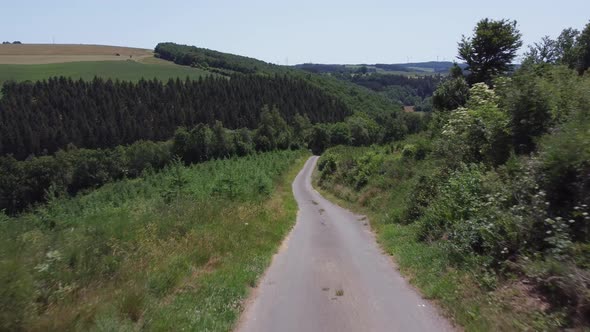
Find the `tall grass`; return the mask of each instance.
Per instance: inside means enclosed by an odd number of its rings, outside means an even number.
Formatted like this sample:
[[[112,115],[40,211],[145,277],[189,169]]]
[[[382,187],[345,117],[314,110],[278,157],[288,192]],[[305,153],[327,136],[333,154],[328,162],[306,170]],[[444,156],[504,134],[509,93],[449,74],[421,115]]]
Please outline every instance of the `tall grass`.
[[[0,215],[0,330],[181,330],[229,330],[240,312],[242,300],[267,265],[271,255],[295,219],[296,207],[288,183],[304,160],[304,152],[282,151],[254,155],[242,158],[212,161],[188,167],[176,162],[161,172],[105,185],[96,191],[70,199],[56,199],[30,213],[14,218]]]

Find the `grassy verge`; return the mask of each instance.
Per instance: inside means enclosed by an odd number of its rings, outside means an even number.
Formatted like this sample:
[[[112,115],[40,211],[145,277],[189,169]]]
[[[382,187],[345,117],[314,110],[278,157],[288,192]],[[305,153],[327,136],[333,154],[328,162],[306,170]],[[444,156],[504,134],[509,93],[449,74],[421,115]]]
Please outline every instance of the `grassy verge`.
[[[270,258],[295,221],[297,207],[290,188],[290,183],[307,158],[306,152],[282,151],[229,160],[208,162],[188,167],[176,164],[162,172],[106,185],[96,191],[67,200],[56,200],[33,212],[16,218],[0,217],[0,330],[92,330],[96,331],[129,330],[168,331],[172,330],[229,331],[242,310],[242,301],[270,262]]]
[[[447,317],[468,331],[552,330],[559,322],[560,317],[547,315],[543,311],[544,302],[532,292],[530,286],[510,277],[500,280],[485,273],[475,262],[459,266],[453,263],[448,251],[442,242],[429,242],[419,241],[419,224],[404,224],[399,222],[408,208],[408,201],[415,199],[412,195],[421,175],[433,174],[437,168],[436,161],[428,158],[421,160],[403,157],[401,149],[391,146],[366,148],[338,147],[327,150],[318,164],[324,167],[331,167],[325,160],[334,159],[334,172],[326,177],[326,172],[314,172],[314,186],[325,196],[350,209],[368,216],[382,248],[393,256],[402,274],[419,289],[425,298],[432,300],[440,306]],[[421,137],[411,137],[398,145],[418,145]],[[350,165],[356,165],[354,172],[349,169]]]

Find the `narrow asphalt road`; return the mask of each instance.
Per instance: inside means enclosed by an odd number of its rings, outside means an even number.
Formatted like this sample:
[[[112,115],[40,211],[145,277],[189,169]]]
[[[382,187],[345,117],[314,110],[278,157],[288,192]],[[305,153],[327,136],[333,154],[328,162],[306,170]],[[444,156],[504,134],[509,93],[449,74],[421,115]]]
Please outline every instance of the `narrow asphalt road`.
[[[449,322],[438,314],[436,309],[411,288],[395,268],[390,258],[380,250],[365,219],[326,200],[311,187],[311,175],[318,157],[311,157],[293,182],[293,189],[299,208],[296,225],[274,258],[270,267],[249,300],[236,330],[242,332],[332,331],[454,331]]]

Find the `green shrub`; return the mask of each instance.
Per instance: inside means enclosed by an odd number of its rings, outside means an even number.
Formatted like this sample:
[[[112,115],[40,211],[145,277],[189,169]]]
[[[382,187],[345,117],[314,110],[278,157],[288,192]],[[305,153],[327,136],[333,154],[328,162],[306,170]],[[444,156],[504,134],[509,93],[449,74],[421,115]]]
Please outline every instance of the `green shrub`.
[[[534,71],[526,68],[521,70],[510,80],[503,80],[498,86],[501,107],[509,113],[510,121],[510,126],[512,134],[512,143],[516,152],[520,154],[527,154],[531,152],[536,148],[535,139],[545,133],[550,127],[553,121],[551,114],[551,109],[549,95],[541,86],[539,78]]]
[[[487,266],[493,265],[497,267],[499,263],[503,262],[516,253],[519,253],[528,238],[526,233],[522,233],[520,221],[518,217],[502,209],[499,205],[497,201],[502,199],[500,195],[489,195],[485,203],[479,206],[472,206],[473,214],[470,218],[453,224],[449,229],[447,246],[456,261],[460,262],[467,260],[474,255],[478,255],[484,258]]]
[[[468,84],[463,77],[460,77],[447,80],[438,86],[432,97],[433,108],[438,111],[451,111],[456,109],[465,105],[470,93]]]
[[[406,208],[403,215],[402,220],[403,223],[411,223],[415,221],[423,215],[424,211],[436,196],[440,185],[444,180],[438,175],[434,176],[420,175],[416,184],[413,188],[406,201]]]
[[[330,144],[333,146],[340,145],[347,145],[351,143],[351,133],[350,128],[346,122],[340,122],[329,125]]]
[[[310,133],[307,138],[308,139],[307,144],[309,148],[315,155],[319,155],[323,153],[325,149],[329,147],[330,143],[330,134],[328,129],[325,125],[321,124],[315,124],[311,129]]]
[[[586,119],[574,118],[572,121],[561,127],[552,134],[545,137],[540,141],[539,166],[539,183],[546,193],[550,208],[550,213],[554,215],[577,220],[572,226],[577,240],[590,241],[589,223],[578,216],[573,215],[575,206],[579,210],[583,205],[590,206],[590,121]],[[578,214],[583,213],[578,210]]]
[[[416,155],[417,151],[417,147],[415,145],[411,144],[407,144],[403,146],[402,151],[402,156],[407,159],[412,158]]]
[[[356,189],[358,190],[367,184],[371,175],[376,173],[382,167],[384,158],[380,152],[373,151],[369,151],[358,158],[355,159],[356,163],[356,169],[353,173],[353,177]]]
[[[169,202],[179,197],[184,193],[186,186],[188,182],[183,165],[179,157],[175,156],[167,170],[169,174],[168,183],[168,187],[164,191],[162,195],[166,202]]]
[[[349,117],[346,121],[349,128],[350,128],[351,140],[352,145],[359,146],[366,146],[377,143],[381,142],[383,135],[383,131],[381,126],[368,116],[364,114],[359,114]]]
[[[257,179],[256,186],[256,190],[258,194],[265,196],[267,196],[271,194],[273,189],[273,183],[271,179],[271,178],[266,175],[260,175]]]
[[[419,141],[417,145],[416,146],[416,151],[414,156],[415,160],[422,160],[426,158],[426,157],[430,152],[430,146],[429,144],[425,144],[423,141]]]
[[[322,156],[318,162],[318,170],[320,173],[320,181],[324,181],[330,177],[331,176],[333,176],[337,169],[336,158],[333,154],[329,153],[327,153],[323,155]]]
[[[422,240],[436,240],[448,235],[454,224],[466,221],[476,214],[484,203],[485,192],[483,186],[483,180],[484,170],[481,166],[475,165],[465,166],[453,172],[448,180],[441,188],[435,200],[427,207],[419,221],[420,227],[419,235]]]
[[[322,172],[332,173],[336,171],[336,159],[334,155],[332,154],[327,153],[322,156],[318,162],[318,169],[321,173]]]

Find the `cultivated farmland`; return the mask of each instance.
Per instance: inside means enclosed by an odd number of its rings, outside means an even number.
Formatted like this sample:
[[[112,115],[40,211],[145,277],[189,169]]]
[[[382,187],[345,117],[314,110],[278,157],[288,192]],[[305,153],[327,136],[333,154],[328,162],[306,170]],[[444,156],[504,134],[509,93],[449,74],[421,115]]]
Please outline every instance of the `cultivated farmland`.
[[[94,45],[54,44],[4,44],[0,46],[0,64],[39,64],[60,63],[86,61],[121,61],[129,59],[140,60],[154,56],[152,50],[136,48],[113,46]]]
[[[78,79],[90,80],[96,76],[108,79],[115,79],[131,81],[137,81],[143,78],[164,80],[179,78],[183,79],[187,77],[193,79],[213,73],[204,70],[178,65],[154,57],[152,50],[125,47],[93,45],[65,45],[25,44],[19,45],[9,44],[0,46],[0,85],[6,81],[34,81],[41,80],[56,76],[63,76]]]

